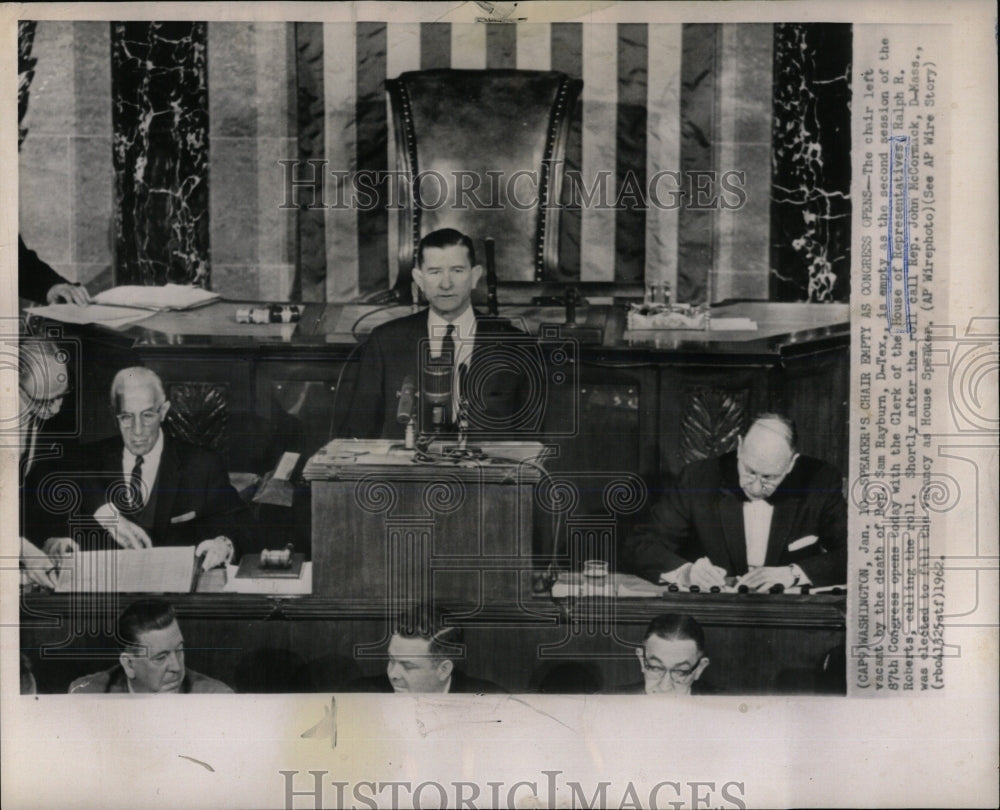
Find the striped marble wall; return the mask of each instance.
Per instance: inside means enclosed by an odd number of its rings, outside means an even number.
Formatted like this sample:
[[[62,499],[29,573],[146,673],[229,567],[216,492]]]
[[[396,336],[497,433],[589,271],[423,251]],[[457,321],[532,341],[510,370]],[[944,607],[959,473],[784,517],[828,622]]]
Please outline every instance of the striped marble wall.
[[[38,25],[34,55],[38,59],[21,162],[21,229],[28,243],[68,276],[86,281],[115,265],[122,280],[136,276],[120,247],[139,232],[157,233],[160,245],[175,245],[178,222],[197,237],[183,276],[200,280],[229,297],[341,301],[391,286],[395,276],[395,211],[335,207],[296,211],[287,198],[288,166],[278,161],[298,161],[299,178],[326,169],[323,196],[328,207],[339,193],[331,171],[394,169],[384,82],[404,71],[439,67],[557,69],[585,82],[567,147],[567,166],[587,183],[607,172],[612,200],[633,181],[641,189],[664,171],[743,171],[745,200],[737,211],[692,206],[643,206],[627,193],[619,206],[587,206],[563,211],[560,276],[565,280],[637,282],[669,280],[681,300],[770,297],[781,300],[846,300],[847,290],[816,263],[817,249],[835,257],[835,277],[846,258],[842,223],[811,234],[806,251],[794,228],[817,220],[771,195],[776,181],[791,176],[831,188],[849,181],[849,144],[833,125],[849,121],[848,95],[808,94],[803,110],[823,99],[825,174],[800,166],[801,150],[772,151],[771,144],[798,113],[788,87],[772,88],[774,77],[795,69],[794,27],[777,34],[771,25],[524,24],[491,26],[437,23],[198,23],[204,56],[204,88],[185,95],[196,131],[176,130],[175,166],[182,151],[202,169],[182,216],[161,211],[152,203],[139,211],[121,184],[135,181],[136,166],[148,170],[150,154],[119,165],[117,194],[111,140],[128,143],[123,106],[121,64],[114,59],[115,24],[43,22]],[[834,42],[838,72],[850,57],[850,27],[818,26],[807,42]],[[824,47],[809,50],[806,75],[822,89],[833,71]],[[850,201],[839,198],[834,215],[849,224]],[[174,177],[178,193],[191,194],[184,175]],[[174,56],[163,48],[154,51],[168,68]]]

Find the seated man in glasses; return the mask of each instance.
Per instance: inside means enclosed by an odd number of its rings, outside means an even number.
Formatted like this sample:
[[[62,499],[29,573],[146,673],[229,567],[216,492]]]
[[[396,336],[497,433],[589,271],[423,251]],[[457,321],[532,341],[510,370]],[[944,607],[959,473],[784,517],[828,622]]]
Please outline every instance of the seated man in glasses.
[[[824,586],[846,582],[847,514],[840,472],[826,462],[797,453],[795,425],[782,416],[766,413],[755,420],[745,435],[739,438],[736,452],[692,463],[683,469],[677,483],[652,510],[650,523],[639,528],[629,540],[626,552],[636,573],[655,581],[702,589],[725,588],[727,576],[751,590],[807,585]]]
[[[256,528],[249,510],[230,483],[223,460],[215,452],[183,442],[165,433],[161,426],[170,407],[161,380],[150,368],[132,367],[118,371],[111,384],[111,405],[121,434],[83,448],[75,465],[82,495],[82,514],[90,516],[105,530],[107,547],[138,548],[169,545],[196,545],[204,570],[232,561],[237,552],[256,547]]]
[[[612,690],[610,694],[661,694],[675,696],[706,694],[712,691],[700,678],[709,664],[709,659],[705,654],[705,638],[703,629],[692,617],[678,614],[663,614],[653,619],[647,627],[642,645],[635,650],[642,670],[643,680]]]

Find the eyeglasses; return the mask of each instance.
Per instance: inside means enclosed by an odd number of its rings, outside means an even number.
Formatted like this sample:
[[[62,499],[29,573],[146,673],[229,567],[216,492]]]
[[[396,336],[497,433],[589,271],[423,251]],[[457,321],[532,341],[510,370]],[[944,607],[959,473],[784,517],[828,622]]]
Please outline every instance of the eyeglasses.
[[[650,664],[646,656],[645,652],[643,652],[642,659],[642,664],[643,670],[656,680],[660,681],[669,674],[671,681],[676,685],[682,685],[688,683],[697,671],[698,664],[702,661],[702,655],[695,662],[686,662],[669,669],[657,664]]]
[[[741,479],[753,481],[757,481],[766,486],[774,486],[780,483],[787,473],[787,470],[777,474],[761,474],[748,468],[744,463],[741,458],[737,457],[739,475]]]
[[[138,414],[139,421],[142,427],[150,427],[155,424],[161,415],[163,404],[163,403],[152,409],[148,409]],[[136,415],[131,413],[118,413],[115,417],[120,427],[124,429],[130,429],[134,427],[136,420]]]
[[[21,391],[29,402],[32,409],[39,410],[51,409],[61,402],[73,392],[73,389],[69,387],[60,394],[50,397],[41,398],[33,395],[25,389],[23,385],[19,386]]]

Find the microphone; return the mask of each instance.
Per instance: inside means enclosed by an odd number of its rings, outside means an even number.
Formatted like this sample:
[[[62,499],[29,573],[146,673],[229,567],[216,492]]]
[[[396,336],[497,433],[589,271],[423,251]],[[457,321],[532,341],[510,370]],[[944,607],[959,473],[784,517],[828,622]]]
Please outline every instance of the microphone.
[[[398,400],[397,413],[397,423],[404,425],[408,425],[413,419],[415,407],[415,402],[416,390],[414,381],[411,376],[406,376],[403,381],[400,389],[397,393]]]
[[[487,237],[484,241],[485,246],[486,264],[487,300],[488,313],[492,316],[498,316],[497,280],[495,262],[495,243],[493,238]]]
[[[424,360],[422,364],[421,395],[426,407],[429,411],[430,425],[424,425],[422,429],[439,433],[447,429],[449,423],[452,404],[454,367],[453,358],[444,354],[437,358],[431,357],[429,345],[425,346]]]

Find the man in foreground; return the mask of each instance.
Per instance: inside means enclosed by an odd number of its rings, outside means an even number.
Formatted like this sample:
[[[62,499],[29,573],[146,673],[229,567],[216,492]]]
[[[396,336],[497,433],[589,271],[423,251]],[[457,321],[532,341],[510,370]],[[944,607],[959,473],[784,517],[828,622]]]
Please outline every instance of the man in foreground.
[[[846,581],[847,513],[839,470],[820,460],[797,454],[795,427],[787,418],[766,413],[755,420],[733,453],[692,463],[682,470],[678,482],[653,509],[649,525],[640,528],[630,539],[628,550],[635,572],[651,580],[705,589],[726,587],[726,577],[738,577],[737,584],[755,590],[810,584],[821,587]]]
[[[386,674],[354,681],[349,691],[394,693],[503,693],[502,689],[490,681],[468,677],[454,662],[464,656],[464,633],[460,627],[443,625],[440,613],[425,607],[404,612],[397,623],[388,646],[388,662]]]
[[[184,640],[171,604],[158,599],[136,601],[123,611],[118,621],[118,633],[124,644],[118,664],[110,669],[76,679],[69,688],[69,694],[102,693],[150,693],[155,694],[178,693],[232,693],[231,689],[224,683],[186,668],[185,663]]]
[[[642,645],[636,649],[644,681],[630,684],[612,691],[611,694],[659,694],[673,696],[698,695],[711,691],[699,680],[709,664],[709,659],[705,654],[705,638],[703,629],[692,617],[678,614],[663,614],[653,619],[647,627]]]

